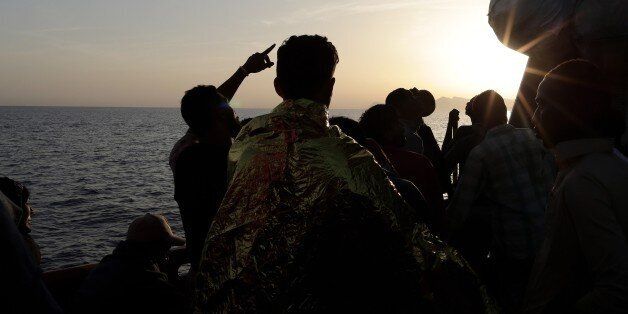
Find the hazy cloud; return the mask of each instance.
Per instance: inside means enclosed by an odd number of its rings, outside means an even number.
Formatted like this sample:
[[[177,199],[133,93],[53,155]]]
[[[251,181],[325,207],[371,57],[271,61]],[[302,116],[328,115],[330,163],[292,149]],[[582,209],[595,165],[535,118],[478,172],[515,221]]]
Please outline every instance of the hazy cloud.
[[[435,0],[431,1],[402,1],[382,3],[365,3],[355,2],[326,4],[319,6],[298,10],[286,16],[283,16],[276,19],[262,20],[261,22],[266,25],[285,24],[293,24],[310,20],[325,20],[339,17],[346,16],[403,10],[415,8],[422,8],[449,3],[451,1],[445,0]]]

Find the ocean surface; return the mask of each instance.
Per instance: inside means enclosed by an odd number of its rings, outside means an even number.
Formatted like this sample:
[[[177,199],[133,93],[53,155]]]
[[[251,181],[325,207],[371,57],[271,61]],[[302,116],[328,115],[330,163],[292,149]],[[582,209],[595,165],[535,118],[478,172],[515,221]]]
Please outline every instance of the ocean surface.
[[[168,164],[169,152],[173,145],[187,130],[177,108],[87,108],[65,107],[0,107],[0,176],[7,176],[26,184],[31,192],[31,203],[35,209],[33,220],[33,236],[41,248],[43,257],[42,268],[46,270],[98,261],[115,247],[116,243],[124,238],[128,224],[135,218],[147,212],[160,213],[167,217],[176,233],[183,235],[178,209],[173,197],[173,179]],[[438,110],[425,121],[431,126],[438,140],[442,140],[446,126],[448,110]],[[330,116],[344,115],[357,120],[364,110],[350,109],[330,109]],[[235,109],[241,119],[268,113],[270,109]],[[464,116],[460,124],[468,124]]]

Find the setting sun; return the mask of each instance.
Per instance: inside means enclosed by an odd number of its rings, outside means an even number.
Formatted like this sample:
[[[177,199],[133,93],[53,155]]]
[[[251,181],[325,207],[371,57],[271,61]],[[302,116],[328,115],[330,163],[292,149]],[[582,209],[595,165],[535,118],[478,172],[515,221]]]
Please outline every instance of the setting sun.
[[[321,34],[327,36],[338,48],[340,59],[336,73],[337,80],[332,107],[337,108],[364,108],[374,103],[383,101],[387,93],[398,87],[416,87],[428,89],[438,97],[470,97],[485,89],[494,89],[509,99],[515,98],[527,57],[502,46],[487,23],[488,0],[435,1],[394,1],[383,3],[369,0],[339,3],[335,1],[289,1],[275,0],[273,4],[216,2],[189,1],[184,4],[141,2],[133,5],[119,5],[126,13],[122,15],[110,5],[95,3],[72,5],[72,9],[62,10],[63,4],[43,4],[31,9],[20,1],[7,4],[16,14],[5,16],[0,37],[5,44],[1,56],[0,101],[5,105],[136,106],[177,106],[183,91],[196,84],[220,84],[255,51],[260,51],[273,43],[279,44],[293,34]],[[241,108],[271,108],[280,101],[273,88],[274,71],[264,71],[244,84],[232,104]],[[269,57],[276,59],[274,50]]]

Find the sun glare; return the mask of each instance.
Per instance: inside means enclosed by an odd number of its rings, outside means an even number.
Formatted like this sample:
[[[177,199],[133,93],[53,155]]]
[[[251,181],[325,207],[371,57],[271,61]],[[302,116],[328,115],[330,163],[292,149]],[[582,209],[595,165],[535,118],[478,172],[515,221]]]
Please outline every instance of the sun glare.
[[[436,27],[426,32],[424,24],[417,26],[412,35],[417,39],[415,50],[421,52],[411,57],[416,70],[430,75],[421,77],[422,81],[442,96],[460,96],[469,97],[487,89],[494,89],[507,98],[515,98],[519,84],[524,72],[527,56],[512,50],[501,44],[488,24],[484,7],[479,7],[474,11],[463,10],[433,20],[439,21]],[[448,23],[441,23],[446,19]]]

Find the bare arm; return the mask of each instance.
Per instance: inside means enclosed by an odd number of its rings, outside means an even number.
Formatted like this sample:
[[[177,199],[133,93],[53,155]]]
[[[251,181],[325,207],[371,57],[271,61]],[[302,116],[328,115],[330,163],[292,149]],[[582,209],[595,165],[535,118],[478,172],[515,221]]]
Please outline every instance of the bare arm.
[[[268,55],[274,48],[276,44],[274,44],[261,53],[255,53],[248,58],[245,64],[236,70],[234,74],[221,85],[217,89],[218,92],[229,100],[231,100],[246,77],[251,73],[257,73],[273,66],[274,64],[270,59]]]
[[[454,129],[455,131],[458,127],[459,115],[459,111],[456,109],[450,110],[446,133],[443,141],[442,150],[444,154],[449,148],[452,144],[454,133]]]

